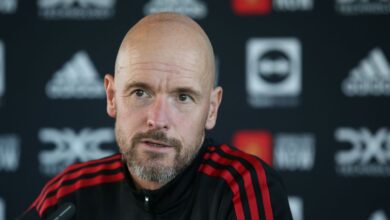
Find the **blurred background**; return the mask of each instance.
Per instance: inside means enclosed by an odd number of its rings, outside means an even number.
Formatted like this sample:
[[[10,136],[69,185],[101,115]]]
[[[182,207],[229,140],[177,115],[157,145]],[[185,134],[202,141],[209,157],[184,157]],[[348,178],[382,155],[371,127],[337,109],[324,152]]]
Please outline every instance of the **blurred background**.
[[[113,131],[114,121],[106,115],[103,74],[113,72],[116,53],[123,36],[132,25],[145,15],[160,11],[176,11],[192,17],[203,27],[213,43],[217,62],[218,84],[224,88],[224,95],[216,128],[208,134],[218,142],[228,143],[261,157],[283,176],[295,220],[349,219],[362,220],[386,220],[390,219],[390,17],[390,0],[233,0],[217,1],[195,0],[147,0],[135,1],[113,0],[0,0],[0,220],[14,218],[29,206],[38,194],[44,183],[69,164],[101,157],[117,152]]]

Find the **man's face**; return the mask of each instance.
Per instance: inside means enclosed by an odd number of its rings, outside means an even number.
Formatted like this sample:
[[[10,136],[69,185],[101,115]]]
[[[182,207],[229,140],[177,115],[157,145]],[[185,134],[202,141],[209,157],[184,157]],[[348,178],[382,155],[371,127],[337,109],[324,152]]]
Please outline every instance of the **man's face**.
[[[148,36],[142,38],[140,43],[121,55],[115,79],[114,112],[109,115],[117,117],[115,128],[117,141],[132,174],[144,180],[165,184],[172,179],[192,161],[203,141],[205,128],[213,128],[215,121],[214,117],[210,119],[210,111],[215,112],[215,107],[211,101],[214,92],[210,84],[209,69],[202,50],[193,47],[181,39],[174,39],[173,35],[171,41]]]

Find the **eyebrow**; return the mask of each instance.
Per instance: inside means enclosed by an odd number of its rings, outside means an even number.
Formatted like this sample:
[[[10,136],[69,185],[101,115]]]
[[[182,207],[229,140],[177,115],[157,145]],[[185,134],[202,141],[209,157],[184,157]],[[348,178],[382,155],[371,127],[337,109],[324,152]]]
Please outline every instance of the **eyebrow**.
[[[187,93],[192,95],[196,98],[200,98],[202,96],[200,91],[197,90],[191,87],[183,86],[185,87],[180,87],[173,89],[173,92],[176,93]],[[152,90],[151,86],[146,83],[142,82],[132,81],[134,82],[129,83],[126,85],[125,86],[124,92],[127,93],[133,88],[143,88],[147,90]]]
[[[201,92],[191,87],[178,87],[180,88],[176,88],[175,87],[174,92],[179,93],[187,93],[192,95],[196,97],[194,98],[200,98],[201,96]]]
[[[133,81],[133,82],[126,84],[125,87],[124,92],[127,93],[133,88],[143,88],[149,90],[152,88],[147,84],[142,82]]]

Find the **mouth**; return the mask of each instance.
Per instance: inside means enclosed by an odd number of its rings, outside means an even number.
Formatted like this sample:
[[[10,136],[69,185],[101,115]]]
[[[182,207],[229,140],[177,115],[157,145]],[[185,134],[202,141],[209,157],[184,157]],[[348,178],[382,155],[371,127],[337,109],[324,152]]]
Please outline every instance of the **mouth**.
[[[171,147],[171,146],[165,143],[153,140],[143,140],[142,142],[146,144],[150,145],[154,147]]]
[[[169,151],[174,148],[173,147],[167,143],[150,139],[144,139],[140,141],[142,147],[146,150],[150,151],[154,151],[163,153],[164,152]]]

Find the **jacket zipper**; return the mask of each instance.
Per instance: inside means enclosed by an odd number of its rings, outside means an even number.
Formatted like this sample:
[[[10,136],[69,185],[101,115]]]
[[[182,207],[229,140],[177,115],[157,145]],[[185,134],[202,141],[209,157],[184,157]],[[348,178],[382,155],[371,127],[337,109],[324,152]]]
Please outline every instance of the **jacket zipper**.
[[[150,211],[150,197],[146,195],[145,194],[144,201],[144,208],[148,211]]]

